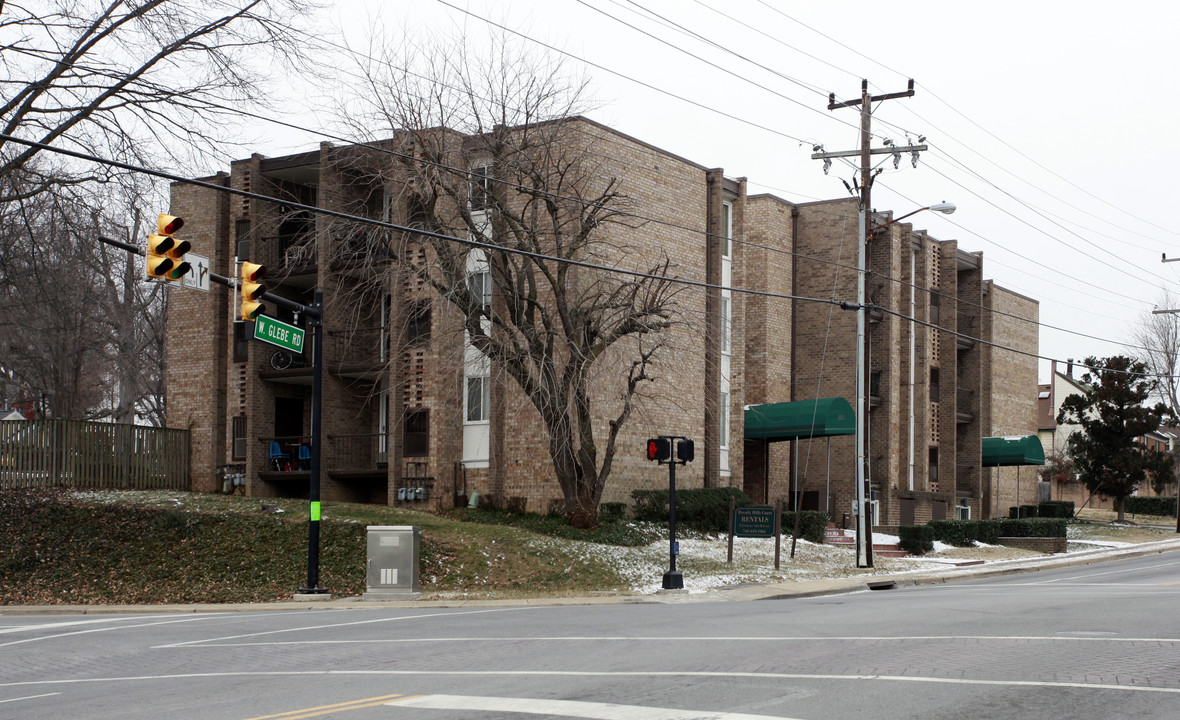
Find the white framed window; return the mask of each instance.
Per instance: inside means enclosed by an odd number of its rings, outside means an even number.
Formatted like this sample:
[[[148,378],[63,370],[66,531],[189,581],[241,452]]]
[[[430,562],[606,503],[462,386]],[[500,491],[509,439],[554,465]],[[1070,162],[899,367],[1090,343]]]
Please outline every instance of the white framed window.
[[[721,256],[727,258],[731,257],[731,244],[733,225],[732,221],[733,211],[733,206],[731,202],[726,201],[722,203],[721,221],[720,226],[721,236],[720,240],[721,244]]]
[[[487,210],[491,204],[492,176],[492,166],[488,164],[481,164],[472,167],[469,176],[469,207],[473,210]]]
[[[473,271],[469,271],[467,275],[467,281],[468,289],[472,295],[479,299],[481,307],[486,314],[491,304],[492,289],[491,276],[485,263],[481,268]]]
[[[720,398],[719,424],[720,428],[720,446],[723,448],[728,448],[730,431],[729,392],[723,391]]]
[[[489,421],[490,413],[490,376],[467,376],[466,381],[465,406],[465,423],[484,423]]]
[[[724,294],[721,298],[721,325],[720,329],[721,339],[721,352],[725,354],[731,353],[731,298]]]

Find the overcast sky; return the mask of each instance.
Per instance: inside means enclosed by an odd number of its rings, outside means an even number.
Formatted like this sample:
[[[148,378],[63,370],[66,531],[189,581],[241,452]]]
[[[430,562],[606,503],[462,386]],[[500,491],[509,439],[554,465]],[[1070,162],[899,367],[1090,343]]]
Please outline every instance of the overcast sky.
[[[1180,238],[1172,222],[1177,154],[1174,30],[1180,26],[1180,3],[1159,1],[1120,3],[1082,1],[965,3],[741,0],[543,0],[446,0],[469,14],[433,0],[348,0],[335,3],[330,15],[357,47],[371,27],[420,37],[486,34],[485,18],[571,54],[570,67],[588,73],[599,108],[588,116],[677,155],[749,180],[749,193],[769,192],[795,202],[848,196],[840,178],[851,179],[855,169],[837,162],[827,177],[810,155],[816,142],[833,151],[858,147],[857,110],[826,110],[829,91],[841,99],[857,97],[863,77],[874,94],[903,91],[910,77],[916,81],[915,97],[884,102],[874,110],[875,144],[925,136],[930,147],[914,169],[906,155],[898,171],[888,161],[874,188],[873,206],[900,214],[942,200],[959,206],[953,217],[924,212],[912,220],[939,239],[956,239],[964,251],[983,251],[986,277],[1040,302],[1040,355],[1060,359],[1130,352],[1131,331],[1160,299],[1164,286],[1180,298],[1180,264],[1161,264],[1161,253],[1180,258]],[[309,146],[316,137],[271,132],[259,151],[274,156]],[[1040,379],[1048,379],[1049,363],[1041,361]]]

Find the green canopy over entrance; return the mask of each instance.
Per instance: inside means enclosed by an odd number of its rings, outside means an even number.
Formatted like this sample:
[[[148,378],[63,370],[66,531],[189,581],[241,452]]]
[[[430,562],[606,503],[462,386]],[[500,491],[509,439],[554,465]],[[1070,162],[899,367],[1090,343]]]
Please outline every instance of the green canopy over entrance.
[[[745,440],[762,439],[769,441],[783,441],[797,439],[849,435],[855,434],[855,415],[849,402],[840,396],[813,400],[752,405],[745,407]]]
[[[1000,466],[1045,465],[1045,454],[1041,443],[1038,437],[1034,435],[1024,436],[986,437],[982,439],[982,466],[987,467]]]

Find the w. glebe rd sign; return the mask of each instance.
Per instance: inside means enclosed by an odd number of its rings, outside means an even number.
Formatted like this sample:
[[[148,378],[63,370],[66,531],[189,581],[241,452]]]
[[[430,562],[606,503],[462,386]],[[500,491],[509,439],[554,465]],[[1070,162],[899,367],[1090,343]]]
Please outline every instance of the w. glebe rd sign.
[[[294,326],[260,314],[255,321],[254,338],[297,353],[302,353],[305,334],[304,330]]]

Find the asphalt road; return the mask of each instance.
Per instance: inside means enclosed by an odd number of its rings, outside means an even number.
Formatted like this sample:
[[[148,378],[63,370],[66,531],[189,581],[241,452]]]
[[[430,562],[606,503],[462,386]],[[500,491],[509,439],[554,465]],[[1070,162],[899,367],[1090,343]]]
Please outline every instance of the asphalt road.
[[[0,719],[76,718],[295,719],[333,716],[342,720],[518,719],[544,717],[655,720],[718,720],[862,718],[1180,718],[1180,551],[1133,559],[972,581],[788,600],[704,603],[680,596],[611,605],[393,609],[358,606],[354,609],[117,615],[0,615]]]

